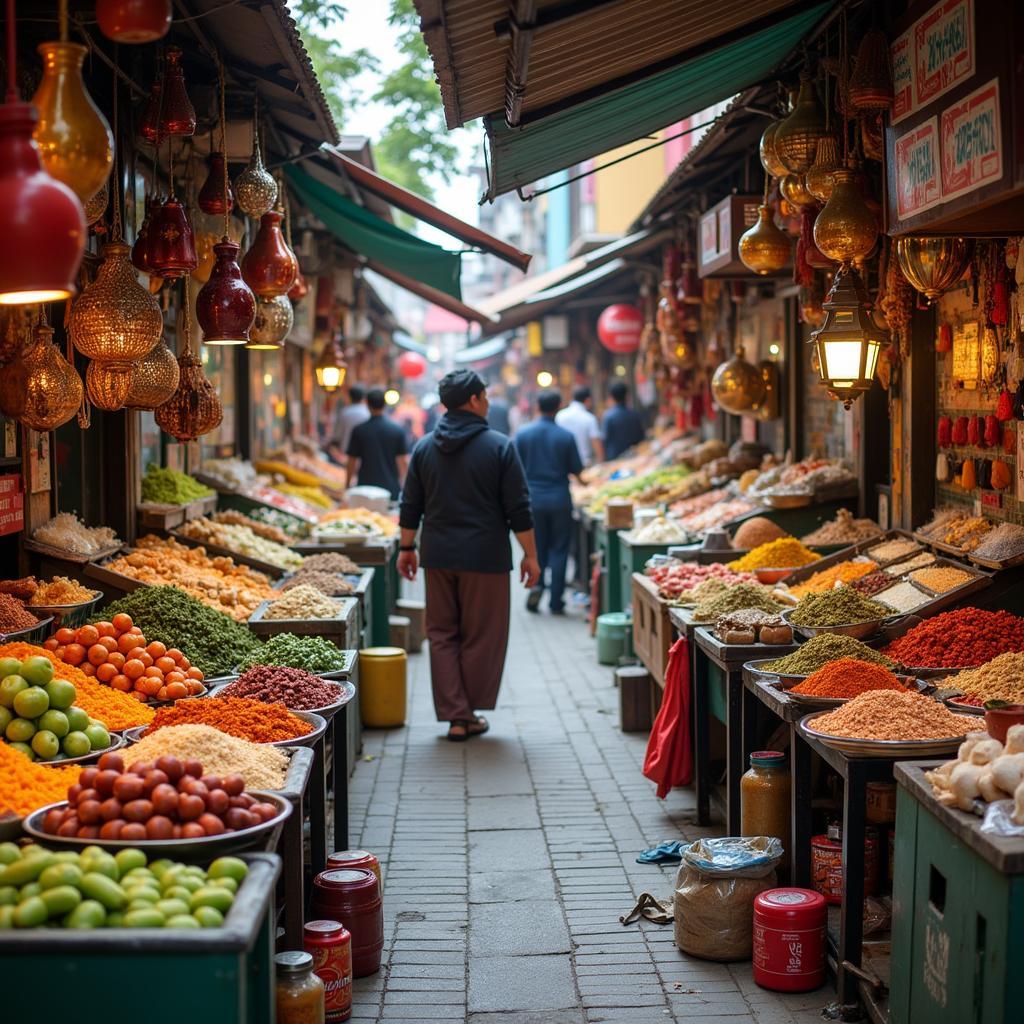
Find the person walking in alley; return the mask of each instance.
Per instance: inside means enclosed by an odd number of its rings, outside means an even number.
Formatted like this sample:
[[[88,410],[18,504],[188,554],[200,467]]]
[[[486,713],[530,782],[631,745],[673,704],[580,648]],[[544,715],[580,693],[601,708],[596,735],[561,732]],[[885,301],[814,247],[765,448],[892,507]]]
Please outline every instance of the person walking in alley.
[[[526,606],[531,613],[538,610],[545,587],[545,574],[550,573],[549,611],[557,616],[564,612],[563,596],[572,528],[572,503],[568,483],[569,475],[579,477],[583,468],[575,439],[569,431],[557,425],[555,420],[561,401],[559,392],[550,390],[540,393],[537,403],[539,415],[536,420],[519,431],[514,442],[524,468],[530,492],[541,575],[537,584],[529,593]]]
[[[440,382],[439,395],[446,412],[435,429],[416,444],[411,457],[401,501],[399,571],[404,578],[414,580],[421,560],[426,576],[426,613],[434,703],[438,721],[449,721],[448,740],[459,741],[487,732],[490,723],[476,712],[495,708],[508,643],[512,558],[508,535],[511,529],[525,552],[520,565],[520,581],[531,590],[540,578],[529,492],[518,455],[510,439],[488,427],[486,383],[475,371],[462,369],[447,374]],[[421,525],[421,559],[417,556],[416,535]]]
[[[603,423],[605,455],[608,460],[617,458],[630,448],[644,439],[645,431],[641,418],[637,412],[626,404],[628,390],[625,382],[617,381],[611,385],[609,392],[614,404],[605,414]]]
[[[597,418],[591,410],[592,404],[592,396],[589,387],[582,386],[576,388],[573,393],[573,400],[568,406],[557,413],[555,419],[557,425],[569,431],[575,437],[580,459],[585,467],[605,460],[605,456],[601,431]]]
[[[347,448],[348,461],[347,472],[349,486],[353,486],[357,478],[359,485],[380,487],[388,491],[393,499],[397,500],[408,463],[408,449],[405,432],[400,426],[384,415],[386,405],[384,391],[374,388],[366,395],[370,418],[353,429]]]
[[[369,419],[370,413],[365,403],[365,391],[356,384],[349,389],[349,403],[338,410],[335,417],[333,435],[330,441],[328,452],[339,465],[344,465],[352,432],[355,427]]]

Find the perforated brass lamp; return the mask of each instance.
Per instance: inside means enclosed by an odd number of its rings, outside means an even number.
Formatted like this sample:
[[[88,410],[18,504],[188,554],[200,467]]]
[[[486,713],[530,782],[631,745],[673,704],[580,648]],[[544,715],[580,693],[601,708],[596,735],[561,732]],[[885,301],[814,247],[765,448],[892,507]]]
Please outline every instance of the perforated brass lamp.
[[[837,273],[832,288],[822,305],[826,315],[823,325],[810,336],[818,361],[821,380],[829,394],[842,402],[848,410],[853,401],[872,387],[880,351],[887,342],[886,333],[875,324],[869,311],[866,291],[857,273],[851,269],[841,268]]]
[[[334,336],[326,344],[315,366],[315,372],[318,385],[323,388],[326,392],[331,393],[339,389],[344,383],[348,367],[340,340],[338,336]]]

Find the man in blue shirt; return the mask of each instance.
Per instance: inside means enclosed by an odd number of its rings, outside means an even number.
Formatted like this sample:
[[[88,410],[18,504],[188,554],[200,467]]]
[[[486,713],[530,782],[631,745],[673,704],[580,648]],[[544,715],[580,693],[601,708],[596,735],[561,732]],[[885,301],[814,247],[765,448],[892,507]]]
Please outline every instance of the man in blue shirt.
[[[562,614],[564,609],[563,596],[572,527],[572,505],[568,482],[569,475],[579,476],[583,468],[575,439],[570,432],[556,424],[554,419],[562,401],[558,391],[544,391],[538,398],[539,417],[517,433],[514,442],[524,469],[530,493],[541,574],[540,579],[527,598],[527,610],[537,612],[544,590],[545,571],[550,570],[549,610],[555,615]]]
[[[630,448],[644,439],[645,431],[641,418],[637,412],[626,405],[628,390],[626,384],[617,380],[609,389],[609,393],[615,404],[605,414],[603,422],[605,458],[610,460],[617,458]]]

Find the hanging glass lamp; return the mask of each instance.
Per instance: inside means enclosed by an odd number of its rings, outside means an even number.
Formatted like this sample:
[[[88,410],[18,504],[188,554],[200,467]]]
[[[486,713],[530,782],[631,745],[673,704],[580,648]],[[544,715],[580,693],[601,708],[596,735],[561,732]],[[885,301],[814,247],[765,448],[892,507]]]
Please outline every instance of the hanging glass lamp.
[[[256,316],[250,335],[250,340],[246,347],[251,350],[273,350],[281,348],[292,328],[294,321],[294,314],[292,306],[287,296],[281,295],[272,298],[261,297],[257,299]]]
[[[281,229],[282,213],[272,209],[262,216],[259,230],[242,260],[241,266],[244,279],[256,296],[269,298],[286,294],[294,285],[298,270],[297,260],[287,244]]]
[[[315,365],[315,373],[318,385],[326,392],[331,393],[338,390],[344,383],[347,373],[348,367],[340,339],[336,335],[326,343],[322,352]]]
[[[226,237],[213,247],[217,258],[209,279],[196,297],[196,317],[203,333],[202,342],[208,345],[244,345],[248,343],[256,312],[256,297],[243,279],[237,260],[240,246]]]

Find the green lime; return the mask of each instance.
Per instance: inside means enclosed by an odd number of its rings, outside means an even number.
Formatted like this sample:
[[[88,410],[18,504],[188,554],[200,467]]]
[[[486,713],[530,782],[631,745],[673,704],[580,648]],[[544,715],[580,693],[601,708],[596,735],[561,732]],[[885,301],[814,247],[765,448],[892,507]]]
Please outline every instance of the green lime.
[[[10,675],[16,675],[20,674],[21,668],[21,660],[9,657],[0,658],[0,680]]]
[[[46,905],[40,896],[35,895],[21,901],[14,910],[13,923],[16,928],[28,928],[37,927],[46,921],[48,914]]]
[[[62,742],[62,751],[70,757],[77,757],[89,754],[91,750],[91,746],[89,738],[85,732],[77,731],[72,731],[65,736]]]
[[[16,694],[13,700],[13,710],[22,718],[35,719],[39,717],[49,709],[49,699],[44,688],[36,686],[29,686]]]
[[[39,877],[39,883],[43,891],[59,886],[72,885],[77,887],[82,880],[83,874],[80,868],[75,864],[70,863],[58,862],[45,869]]]
[[[15,743],[27,743],[34,735],[36,731],[36,726],[34,722],[27,719],[18,717],[11,720],[5,731],[5,735],[10,742]]]
[[[63,709],[68,721],[69,727],[69,731],[83,731],[88,727],[90,720],[86,712],[82,709],[76,706],[72,706]]]
[[[90,929],[102,927],[107,919],[106,911],[103,905],[94,899],[86,899],[67,915],[63,920],[64,927],[72,929]]]
[[[36,761],[36,755],[29,744],[22,742],[11,742],[10,745],[11,749],[17,750],[32,761]]]
[[[95,724],[91,724],[83,731],[88,739],[92,750],[101,750],[110,746],[111,742],[110,734],[104,725],[99,723]]]
[[[66,915],[82,902],[81,892],[73,885],[63,885],[46,890],[40,895],[46,906],[49,918]]]
[[[70,708],[76,697],[76,692],[73,684],[66,679],[58,678],[49,681],[44,687],[48,695],[51,707],[63,711]]]
[[[211,864],[207,873],[210,879],[231,878],[240,883],[247,876],[248,870],[246,863],[237,857],[224,856],[216,859]]]
[[[14,699],[18,693],[28,688],[29,684],[27,680],[19,674],[13,673],[0,679],[0,705],[9,708],[13,707]]]
[[[223,888],[232,893],[237,893],[239,883],[233,878],[226,876],[209,880],[209,884],[218,887]]]
[[[193,918],[204,928],[216,928],[223,925],[223,916],[221,912],[212,906],[199,906],[192,913]]]
[[[178,915],[189,915],[189,907],[185,901],[176,899],[165,899],[158,901],[154,907],[166,917],[171,918]]]
[[[178,914],[166,919],[165,928],[190,929],[199,929],[204,926],[193,916],[186,914]],[[215,924],[211,924],[206,927],[213,927],[218,926]]]
[[[15,716],[9,708],[0,705],[0,733],[2,733],[6,730],[7,726]]]
[[[163,874],[168,868],[172,866],[173,862],[166,858],[162,858],[152,862],[149,866],[149,869],[155,877],[162,880]]]
[[[15,909],[14,905],[0,905],[0,931],[5,931],[13,928],[13,917]]]
[[[40,895],[43,891],[42,885],[37,881],[32,881],[21,886],[19,890],[19,900],[24,900],[31,897]]]
[[[118,851],[114,858],[123,880],[131,874],[141,871],[146,871],[146,877],[150,876],[151,872],[146,870],[147,858],[145,853],[136,848],[128,848]]]
[[[54,667],[49,658],[41,655],[30,657],[22,661],[20,674],[33,686],[44,687],[54,678]]]
[[[67,716],[63,711],[51,709],[42,714],[37,722],[39,729],[49,731],[59,738],[63,738],[70,730]]]
[[[0,888],[0,906],[15,905],[18,901],[19,892],[14,886],[4,886]],[[176,903],[181,901],[171,901]]]
[[[6,865],[20,859],[22,855],[19,847],[15,843],[7,841],[0,844],[0,865]]]
[[[193,893],[190,900],[190,908],[193,912],[200,907],[212,907],[223,913],[230,909],[234,898],[234,894],[219,886],[207,886]]]
[[[58,738],[54,733],[47,730],[38,730],[32,738],[31,744],[32,748],[40,759],[47,760],[54,758],[60,751],[60,742]]]
[[[166,922],[164,916],[153,907],[131,909],[124,915],[124,926],[130,928],[162,928]]]
[[[164,890],[163,897],[166,899],[172,899],[181,900],[187,904],[191,896],[191,892],[186,888],[182,886],[171,886]]]

